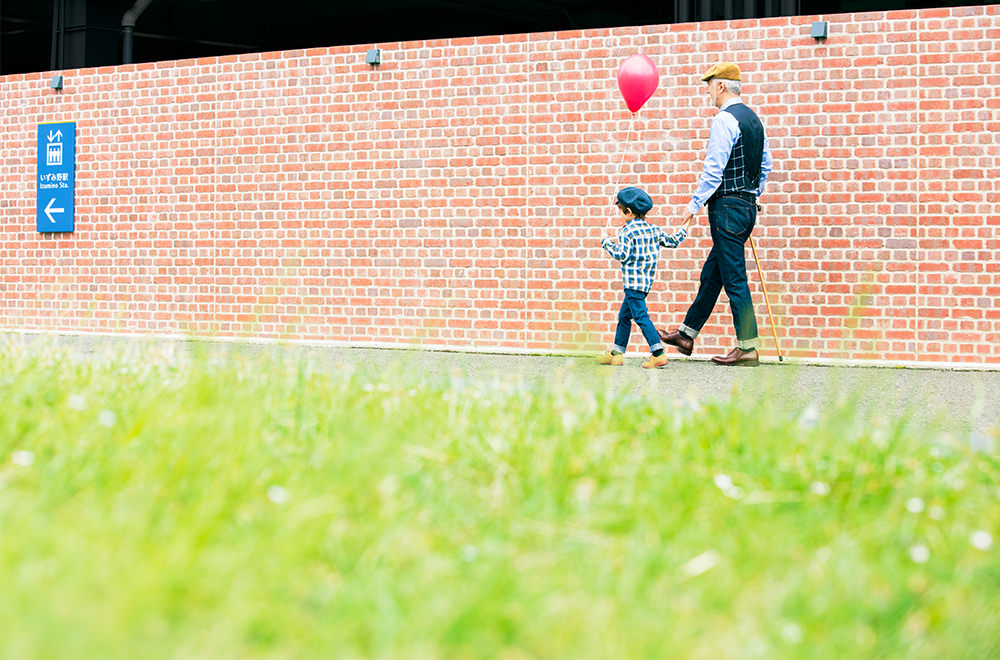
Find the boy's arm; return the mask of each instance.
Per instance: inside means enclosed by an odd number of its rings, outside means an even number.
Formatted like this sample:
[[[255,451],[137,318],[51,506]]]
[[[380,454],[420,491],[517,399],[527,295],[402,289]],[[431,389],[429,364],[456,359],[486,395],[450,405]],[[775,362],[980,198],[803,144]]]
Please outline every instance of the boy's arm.
[[[619,261],[626,261],[631,255],[633,249],[632,238],[628,235],[619,236],[620,242],[615,241],[609,237],[604,237],[601,244],[604,249],[614,258]]]
[[[687,230],[686,226],[682,226],[678,231],[671,235],[668,235],[661,229],[658,234],[658,244],[662,247],[676,248],[687,236]]]

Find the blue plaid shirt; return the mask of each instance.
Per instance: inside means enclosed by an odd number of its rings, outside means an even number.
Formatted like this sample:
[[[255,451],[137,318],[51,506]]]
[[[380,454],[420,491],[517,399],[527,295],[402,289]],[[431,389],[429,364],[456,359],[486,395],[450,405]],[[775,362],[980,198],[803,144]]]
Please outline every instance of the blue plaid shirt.
[[[601,245],[612,257],[621,262],[623,281],[623,288],[649,292],[653,283],[657,266],[660,247],[676,248],[687,235],[687,230],[683,227],[672,235],[668,235],[661,229],[648,223],[643,219],[636,218],[629,221],[619,233],[617,242],[607,236],[602,239]]]

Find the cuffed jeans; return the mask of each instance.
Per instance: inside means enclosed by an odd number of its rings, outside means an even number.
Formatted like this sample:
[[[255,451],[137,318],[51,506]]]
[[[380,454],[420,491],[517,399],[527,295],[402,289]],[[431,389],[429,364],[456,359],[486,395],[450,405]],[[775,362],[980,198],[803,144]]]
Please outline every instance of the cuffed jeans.
[[[651,352],[664,348],[654,325],[649,317],[645,300],[648,292],[625,288],[623,301],[620,309],[614,343],[615,350],[625,353],[631,332],[632,320],[636,323],[650,347]]]
[[[739,197],[719,197],[708,202],[708,217],[713,246],[701,271],[699,288],[695,299],[688,311],[681,329],[686,334],[693,337],[697,336],[716,305],[720,292],[724,287],[729,300],[737,337],[737,347],[743,350],[756,349],[759,343],[758,330],[746,272],[745,244],[751,235],[756,219],[756,204]]]

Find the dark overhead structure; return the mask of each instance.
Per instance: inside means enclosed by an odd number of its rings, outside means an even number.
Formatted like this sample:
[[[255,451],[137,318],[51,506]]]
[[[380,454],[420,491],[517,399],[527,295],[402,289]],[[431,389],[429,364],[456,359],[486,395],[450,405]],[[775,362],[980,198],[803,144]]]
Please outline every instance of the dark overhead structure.
[[[629,2],[586,0],[383,0],[373,3],[326,0],[0,0],[0,74],[53,70],[253,52],[351,44],[375,46],[388,42],[467,36],[716,20],[984,4],[989,2],[914,0],[633,0]]]

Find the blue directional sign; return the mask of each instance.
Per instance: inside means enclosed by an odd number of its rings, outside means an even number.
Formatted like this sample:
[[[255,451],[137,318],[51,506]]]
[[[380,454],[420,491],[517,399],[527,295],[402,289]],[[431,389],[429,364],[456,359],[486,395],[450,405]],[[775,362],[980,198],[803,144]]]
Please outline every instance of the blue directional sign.
[[[37,232],[70,232],[74,231],[75,151],[75,122],[39,123],[38,130],[37,190],[37,211],[36,216]]]

